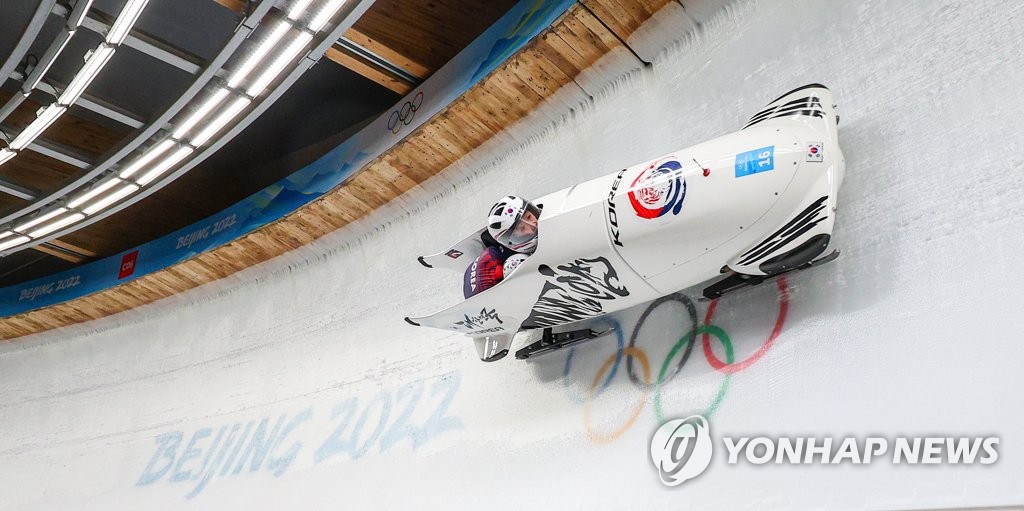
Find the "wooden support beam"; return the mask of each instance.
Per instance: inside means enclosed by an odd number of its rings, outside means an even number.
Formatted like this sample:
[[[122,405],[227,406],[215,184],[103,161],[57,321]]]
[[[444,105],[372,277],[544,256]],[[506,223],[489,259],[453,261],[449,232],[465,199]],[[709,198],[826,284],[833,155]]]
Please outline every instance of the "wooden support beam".
[[[246,2],[245,0],[214,0],[214,2],[225,7],[234,12],[238,14],[242,14],[245,8]]]
[[[77,264],[83,263],[89,259],[87,257],[75,254],[51,247],[44,243],[45,244],[35,245],[31,249]]]
[[[403,96],[413,90],[414,86],[399,77],[370,63],[361,57],[345,49],[336,46],[329,49],[325,54],[328,59],[361,75]]]
[[[95,258],[99,257],[99,254],[93,251],[87,249],[58,239],[54,239],[46,243],[56,247],[79,254],[88,258]]]
[[[348,30],[344,33],[343,37],[350,40],[369,51],[377,55],[419,79],[424,80],[436,70],[431,68],[388,46],[374,39],[357,28],[353,27]]]
[[[45,243],[31,247],[31,249],[50,255],[57,257],[63,260],[78,264],[86,262],[99,256],[96,252],[56,239]]]
[[[344,38],[350,41],[385,60],[421,81],[428,77],[436,70],[427,66],[375,39],[358,28],[352,27],[343,34]],[[339,47],[335,47],[328,51],[326,55],[329,59],[400,94],[405,94],[413,88],[399,77],[389,72],[382,70],[360,57]],[[246,4],[246,0],[212,0],[216,3],[238,14],[243,14]]]

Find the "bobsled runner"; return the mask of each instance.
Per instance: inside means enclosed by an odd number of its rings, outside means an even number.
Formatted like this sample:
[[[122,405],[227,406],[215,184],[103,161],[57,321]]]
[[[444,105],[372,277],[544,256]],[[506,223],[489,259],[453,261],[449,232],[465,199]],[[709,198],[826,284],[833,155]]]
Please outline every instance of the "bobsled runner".
[[[515,333],[543,328],[541,339],[517,352],[517,358],[528,358],[604,334],[583,327],[556,334],[552,329],[589,320],[707,282],[702,294],[709,299],[790,272],[833,260],[839,252],[827,253],[835,219],[837,194],[846,168],[837,137],[838,117],[830,90],[816,83],[790,91],[761,109],[738,131],[532,200],[540,210],[537,250],[498,284],[451,307],[426,316],[405,318],[410,324],[461,332],[474,339],[481,360],[498,361],[508,353]],[[464,271],[485,248],[487,229],[481,229],[442,252],[418,258],[423,266]]]

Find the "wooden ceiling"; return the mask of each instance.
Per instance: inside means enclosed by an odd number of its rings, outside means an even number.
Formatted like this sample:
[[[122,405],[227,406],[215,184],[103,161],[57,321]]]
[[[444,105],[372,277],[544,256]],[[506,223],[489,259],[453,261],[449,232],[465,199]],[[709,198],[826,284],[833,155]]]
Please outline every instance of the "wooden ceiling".
[[[144,243],[215,213],[300,168],[369,120],[392,106],[418,83],[429,77],[517,2],[513,0],[377,0],[356,24],[292,90],[301,89],[302,99],[289,99],[290,91],[261,118],[213,157],[148,198],[112,216],[55,241],[29,249],[46,256],[29,260],[26,256],[0,258],[0,285],[9,285],[67,269],[68,263],[81,264]],[[135,133],[135,129],[75,106],[45,133],[39,144],[54,147],[82,162],[95,163]],[[55,191],[87,170],[38,152],[26,151],[0,168],[0,179],[41,195]],[[35,111],[53,98],[36,92],[3,121],[2,129],[15,134],[35,117]],[[180,48],[202,46],[188,41],[164,40],[137,30],[134,34],[202,67],[202,58]],[[240,21],[248,4],[247,0],[205,0]],[[319,118],[315,127],[305,123],[301,115],[313,115],[319,104],[335,102],[336,118]],[[26,206],[30,201],[0,192],[0,216]],[[0,104],[6,103],[20,84],[11,79],[0,92]],[[106,105],[122,105],[133,101],[113,95],[93,99]],[[299,130],[303,135],[273,150],[276,141]],[[227,38],[233,25],[225,23],[226,32],[208,36]],[[248,156],[252,147],[261,149]],[[5,8],[0,3],[0,19]]]

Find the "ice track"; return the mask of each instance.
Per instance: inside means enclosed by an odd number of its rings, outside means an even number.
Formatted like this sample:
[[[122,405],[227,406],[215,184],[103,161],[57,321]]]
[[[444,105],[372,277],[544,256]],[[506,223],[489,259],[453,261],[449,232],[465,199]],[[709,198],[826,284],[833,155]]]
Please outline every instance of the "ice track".
[[[596,80],[581,83],[594,97],[572,90],[395,204],[315,244],[212,285],[110,318],[0,345],[0,509],[472,509],[821,509],[994,507],[1024,503],[1024,387],[1020,383],[1024,322],[1018,260],[1024,249],[1024,133],[1021,129],[1024,2],[743,0],[721,7],[710,2],[687,3],[701,26],[652,56],[653,65],[629,73],[594,91]],[[460,299],[459,276],[423,269],[415,260],[474,230],[493,201],[508,192],[534,196],[738,129],[760,106],[793,87],[812,82],[828,84],[838,101],[847,171],[835,233],[842,256],[831,264],[707,304],[695,302],[695,290],[602,319],[620,333],[525,364],[510,357],[495,364],[480,363],[468,339],[407,325],[401,317],[440,308]],[[896,465],[884,460],[865,465],[728,465],[721,451],[703,475],[671,491],[662,486],[648,455],[650,437],[663,419],[704,413],[716,436],[1000,436],[999,462],[991,465]],[[669,28],[691,22],[675,7],[660,19]],[[691,345],[677,342],[698,325],[714,325]]]

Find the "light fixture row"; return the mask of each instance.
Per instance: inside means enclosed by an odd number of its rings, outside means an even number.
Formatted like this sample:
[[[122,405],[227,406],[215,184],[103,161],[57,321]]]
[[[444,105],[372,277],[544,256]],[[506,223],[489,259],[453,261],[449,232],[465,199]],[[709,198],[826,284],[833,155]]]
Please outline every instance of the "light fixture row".
[[[40,108],[35,119],[16,136],[0,154],[0,166],[14,158],[18,152],[26,148],[63,115],[71,105],[77,101],[111,58],[118,46],[124,42],[149,0],[128,0],[109,30],[103,43],[86,55],[84,64],[55,102],[46,107]],[[45,65],[47,70],[67,42],[83,21],[88,10],[91,6],[92,0],[80,0],[80,4],[72,12],[68,22],[68,36],[57,52]],[[46,69],[42,72],[34,74],[38,77],[32,81],[38,83]]]
[[[69,14],[64,28],[53,47],[45,53],[41,60],[29,75],[22,87],[22,93],[26,98],[34,90],[66,47],[84,21],[94,0],[78,0]]]
[[[66,206],[60,206],[46,213],[0,233],[0,252],[19,246],[74,224],[103,211],[129,197],[168,172],[210,141],[241,114],[272,83],[296,60],[314,38],[314,34],[322,30],[348,0],[329,0],[312,16],[308,25],[302,26],[299,22],[313,0],[296,0],[263,40],[256,47],[229,75],[226,81],[214,87],[197,108],[174,125],[170,135],[151,145],[133,160],[107,176],[96,181],[91,188],[73,197]],[[51,124],[68,108],[60,98],[36,119],[41,126],[45,115],[54,117],[39,132]],[[248,80],[253,71],[268,59],[288,33],[295,29],[299,31],[254,79]],[[116,21],[109,31],[107,44],[115,34],[122,42],[128,31],[121,32]],[[96,64],[98,71],[110,56],[99,56],[94,52],[79,75],[83,75],[94,58],[106,60]],[[13,157],[14,151],[3,148],[0,152],[0,164]],[[136,0],[144,4],[149,0]]]

